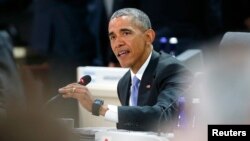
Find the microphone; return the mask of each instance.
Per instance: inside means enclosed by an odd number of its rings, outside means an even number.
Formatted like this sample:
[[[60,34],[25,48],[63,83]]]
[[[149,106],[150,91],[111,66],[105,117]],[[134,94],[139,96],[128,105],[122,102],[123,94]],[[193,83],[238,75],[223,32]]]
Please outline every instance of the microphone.
[[[91,76],[90,75],[86,75],[82,77],[81,78],[78,83],[79,84],[86,86],[87,85],[91,82]]]
[[[78,83],[79,84],[83,85],[84,86],[85,86],[91,82],[91,76],[90,75],[86,75],[82,77],[81,77]],[[48,100],[45,105],[47,105],[51,103],[51,102],[55,100],[61,96],[62,95],[58,94],[57,95]]]

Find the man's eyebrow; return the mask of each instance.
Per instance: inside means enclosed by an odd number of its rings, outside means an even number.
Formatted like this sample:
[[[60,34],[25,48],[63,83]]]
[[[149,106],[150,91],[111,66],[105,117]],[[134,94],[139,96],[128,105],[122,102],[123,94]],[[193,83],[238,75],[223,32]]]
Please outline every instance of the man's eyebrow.
[[[123,28],[119,30],[123,32],[126,31],[132,31],[132,30],[127,28]]]
[[[120,32],[130,31],[131,32],[133,30],[126,28],[122,28],[121,27]],[[109,36],[114,35],[114,34],[113,30],[112,32],[108,33]]]
[[[109,32],[108,34],[109,36],[114,35],[114,32]]]

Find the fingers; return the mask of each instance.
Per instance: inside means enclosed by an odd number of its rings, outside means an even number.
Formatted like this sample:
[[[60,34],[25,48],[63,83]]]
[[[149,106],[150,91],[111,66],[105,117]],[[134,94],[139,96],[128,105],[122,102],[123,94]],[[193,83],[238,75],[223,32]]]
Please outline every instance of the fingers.
[[[63,94],[62,97],[65,98],[72,98],[73,96],[73,94]]]
[[[82,85],[75,83],[71,83],[73,84],[70,84],[64,87],[58,89],[58,92],[62,94],[69,93],[74,93],[76,90],[76,88],[82,86]]]
[[[64,87],[58,89],[58,91],[61,95],[62,93],[63,98],[75,98],[77,99],[84,96],[84,95],[88,93],[88,89],[84,86],[77,83],[74,83],[70,84]]]
[[[84,108],[91,112],[92,110],[93,99],[91,94],[87,87],[84,86],[77,83],[74,83],[70,84],[66,86],[59,89],[58,90],[59,93],[61,93],[63,98],[74,98],[78,100]]]

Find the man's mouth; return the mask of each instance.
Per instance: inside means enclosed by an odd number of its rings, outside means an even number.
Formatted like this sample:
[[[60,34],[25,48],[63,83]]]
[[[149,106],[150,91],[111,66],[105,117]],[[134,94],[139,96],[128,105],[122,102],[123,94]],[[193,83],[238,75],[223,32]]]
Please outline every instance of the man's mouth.
[[[118,52],[117,56],[120,57],[127,55],[127,54],[131,52],[128,50],[122,50]]]

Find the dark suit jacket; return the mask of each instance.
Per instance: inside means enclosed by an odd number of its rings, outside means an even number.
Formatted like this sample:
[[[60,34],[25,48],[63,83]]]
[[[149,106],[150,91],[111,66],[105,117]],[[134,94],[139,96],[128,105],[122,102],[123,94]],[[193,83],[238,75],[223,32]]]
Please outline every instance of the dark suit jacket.
[[[119,122],[116,127],[119,129],[135,130],[144,131],[159,131],[158,122],[160,117],[163,112],[166,120],[160,122],[164,129],[170,125],[177,115],[178,111],[178,97],[184,93],[186,87],[191,81],[191,75],[187,68],[184,67],[179,61],[167,54],[163,53],[158,53],[155,51],[153,51],[150,61],[142,77],[139,89],[138,106],[134,107],[128,106],[130,93],[131,77],[129,70],[121,79],[118,84],[118,96],[120,101],[122,105],[118,107],[118,116]],[[161,111],[166,108],[166,113]],[[150,86],[150,88],[147,87]]]

